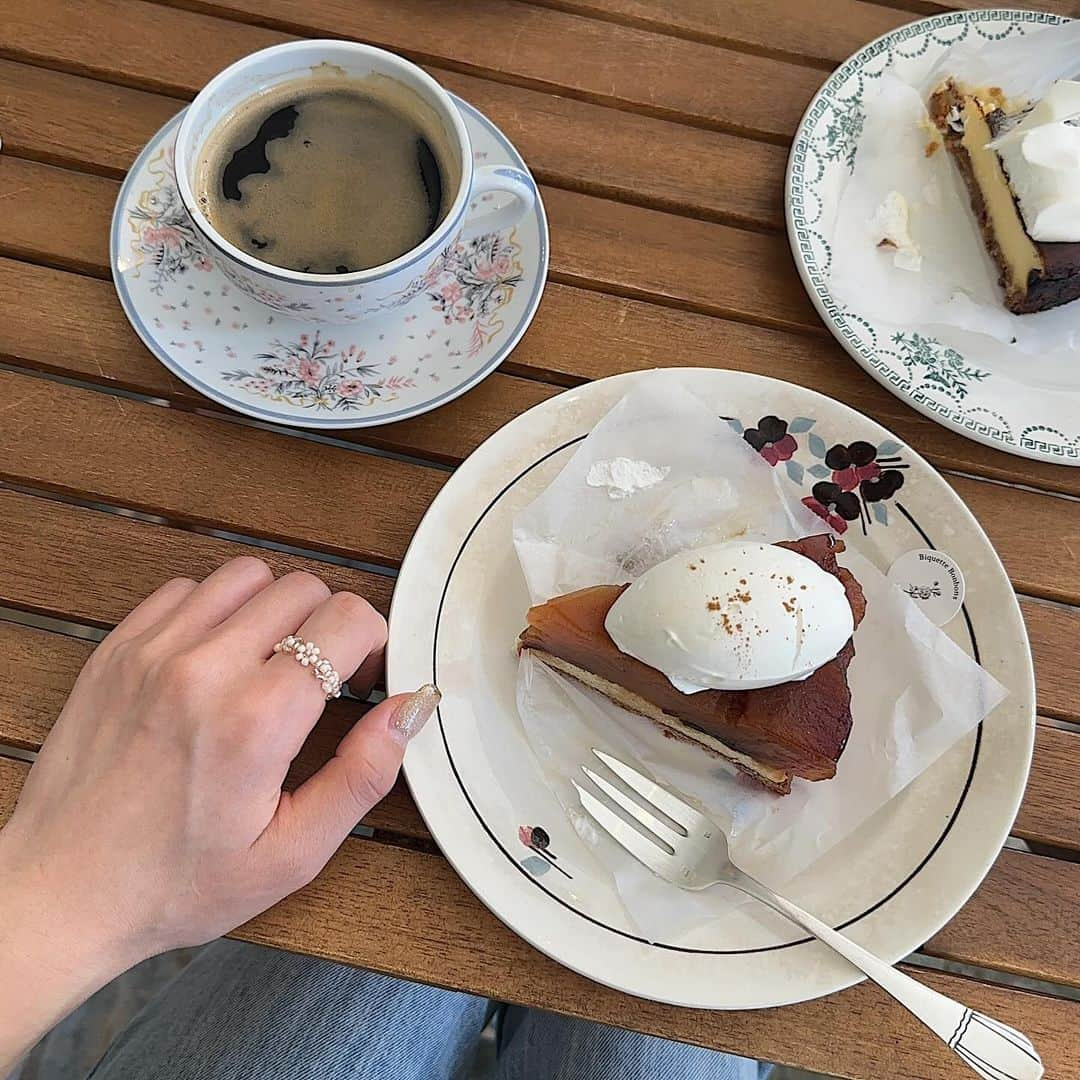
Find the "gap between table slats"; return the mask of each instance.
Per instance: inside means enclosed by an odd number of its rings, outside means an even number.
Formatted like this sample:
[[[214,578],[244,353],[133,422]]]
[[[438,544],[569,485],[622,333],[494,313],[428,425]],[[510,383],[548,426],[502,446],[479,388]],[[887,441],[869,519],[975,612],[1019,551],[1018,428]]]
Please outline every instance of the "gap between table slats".
[[[861,985],[836,995],[781,1010],[720,1013],[674,1008],[622,995],[572,973],[540,955],[486,910],[440,857],[350,837],[312,884],[237,930],[232,936],[388,972],[394,975],[618,1025],[625,1024],[629,1008],[637,1030],[770,1060],[791,1063],[845,1077],[873,1077],[885,1052],[896,1075],[960,1080],[971,1074],[874,986]],[[918,979],[992,1016],[1003,1017],[1029,1035],[1039,1048],[1051,1077],[1080,1077],[1080,1054],[1074,1040],[1061,1037],[1080,1023],[1080,1003],[924,971],[915,971]],[[0,758],[0,822],[8,817],[28,769],[27,763]]]
[[[876,418],[940,467],[1010,483],[1021,483],[1080,496],[1080,470],[1018,459],[959,436],[915,412],[868,377],[831,342],[811,342],[803,338],[561,286],[551,283],[532,327],[502,369],[460,399],[422,417],[382,427],[334,433],[337,438],[454,464],[516,415],[559,391],[539,379],[575,383],[624,371],[676,365],[720,367],[771,375],[829,394]],[[111,284],[70,273],[0,258],[0,356],[19,366],[164,398],[185,408],[219,408],[175,378],[147,352],[117,305]],[[592,331],[597,324],[606,327],[602,335]]]

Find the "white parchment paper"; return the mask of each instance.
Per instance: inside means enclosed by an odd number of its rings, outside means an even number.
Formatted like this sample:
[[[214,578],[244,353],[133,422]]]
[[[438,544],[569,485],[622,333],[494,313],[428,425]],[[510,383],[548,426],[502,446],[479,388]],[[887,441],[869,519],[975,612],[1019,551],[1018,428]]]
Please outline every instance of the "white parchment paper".
[[[1039,379],[1067,383],[1080,352],[1080,321],[1075,304],[1021,317],[1004,309],[996,269],[986,252],[958,171],[942,145],[927,158],[926,147],[940,138],[930,121],[925,104],[932,90],[950,75],[972,86],[998,86],[1015,101],[1038,100],[1053,80],[1080,74],[1080,20],[996,41],[973,37],[954,47],[932,65],[899,61],[874,82],[867,81],[863,101],[865,117],[854,168],[833,205],[831,286],[837,299],[849,310],[909,333],[913,328],[953,346],[962,354],[999,362],[995,370],[1018,369],[1037,357]],[[899,191],[910,207],[909,230],[922,255],[921,269],[914,271],[894,265],[892,249],[876,247],[874,214],[890,192]]]
[[[556,673],[526,654],[520,661],[517,690],[519,714],[541,770],[587,848],[612,876],[628,915],[645,936],[669,941],[718,917],[738,899],[730,889],[691,894],[664,883],[623,852],[581,812],[570,778],[582,780],[581,763],[596,764],[591,748],[604,748],[690,797],[720,822],[729,836],[735,861],[775,888],[805,869],[903,788],[997,705],[1006,690],[936,627],[866,559],[849,549],[840,558],[864,586],[868,611],[855,636],[856,655],[849,671],[855,720],[834,780],[816,783],[794,780],[792,794],[779,798],[700,749],[666,738],[656,726]],[[624,583],[679,550],[738,537],[775,541],[823,532],[824,524],[801,505],[790,486],[720,419],[677,383],[651,383],[627,395],[595,428],[552,484],[514,520],[514,542],[533,603],[589,585]],[[586,482],[591,466],[621,456],[668,470],[661,481],[618,500]]]

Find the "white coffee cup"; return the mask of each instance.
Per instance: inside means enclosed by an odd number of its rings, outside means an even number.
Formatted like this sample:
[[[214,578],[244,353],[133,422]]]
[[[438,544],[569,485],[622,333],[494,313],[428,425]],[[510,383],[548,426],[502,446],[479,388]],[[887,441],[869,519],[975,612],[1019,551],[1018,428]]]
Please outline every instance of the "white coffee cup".
[[[402,307],[425,295],[429,280],[437,273],[443,251],[476,235],[510,228],[533,208],[537,197],[535,184],[527,172],[507,165],[474,167],[473,152],[464,120],[445,90],[419,67],[393,53],[366,45],[334,40],[303,40],[272,47],[241,59],[214,77],[197,96],[182,119],[175,146],[176,181],[180,198],[214,261],[235,287],[276,311],[311,322],[351,323]],[[442,221],[422,243],[386,264],[346,274],[311,274],[277,267],[242,250],[219,233],[201,209],[196,194],[196,175],[206,140],[225,118],[254,98],[282,84],[328,71],[339,73],[344,80],[386,76],[413,92],[433,113],[445,136],[443,144],[454,157],[459,180],[454,198]],[[479,196],[491,192],[508,193],[514,200],[494,210],[478,210]]]

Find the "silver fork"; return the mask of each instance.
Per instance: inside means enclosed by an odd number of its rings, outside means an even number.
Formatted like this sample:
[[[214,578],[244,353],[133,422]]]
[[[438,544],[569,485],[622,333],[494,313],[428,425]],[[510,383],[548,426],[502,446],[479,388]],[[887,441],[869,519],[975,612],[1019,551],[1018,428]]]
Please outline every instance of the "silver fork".
[[[987,1080],[1039,1080],[1045,1069],[1031,1041],[1017,1030],[981,1014],[917,982],[740,870],[730,860],[726,835],[714,821],[622,761],[596,748],[592,753],[644,801],[644,806],[590,767],[582,765],[582,772],[609,800],[643,827],[644,833],[629,824],[602,799],[574,781],[582,807],[620,845],[661,878],[684,889],[699,890],[718,884],[731,886],[766,904],[827,944],[889,993],[962,1058],[969,1067]]]

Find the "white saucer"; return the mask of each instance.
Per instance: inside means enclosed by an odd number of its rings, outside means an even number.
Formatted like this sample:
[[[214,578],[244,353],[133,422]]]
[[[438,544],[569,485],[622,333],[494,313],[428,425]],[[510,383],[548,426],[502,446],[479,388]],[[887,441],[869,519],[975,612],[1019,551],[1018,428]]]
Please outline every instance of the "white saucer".
[[[376,319],[351,326],[319,325],[278,314],[234,288],[210,260],[177,196],[172,161],[174,140],[182,113],[167,123],[141,152],[122,185],[112,222],[110,252],[114,282],[126,316],[151,352],[177,377],[219,404],[260,420],[323,429],[373,427],[422,414],[459,396],[491,373],[513,349],[535,315],[548,273],[548,229],[542,202],[511,231],[487,234],[447,251],[445,268],[425,299]],[[506,163],[525,170],[525,163],[505,135],[475,108],[451,94],[465,120],[477,162],[490,165]]]

